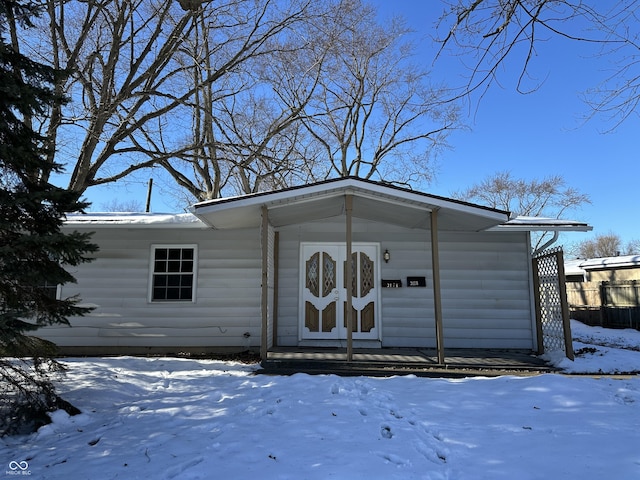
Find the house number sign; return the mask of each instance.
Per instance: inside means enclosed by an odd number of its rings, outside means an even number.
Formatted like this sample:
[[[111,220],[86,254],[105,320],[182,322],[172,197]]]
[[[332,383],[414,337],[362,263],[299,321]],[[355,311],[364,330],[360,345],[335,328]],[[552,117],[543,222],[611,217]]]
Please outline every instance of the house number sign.
[[[419,277],[415,276],[417,277],[407,277],[407,286],[410,287],[426,287],[426,278],[424,277]]]
[[[383,279],[382,282],[382,287],[385,288],[401,288],[402,286],[402,281],[398,279],[399,280],[387,280]]]

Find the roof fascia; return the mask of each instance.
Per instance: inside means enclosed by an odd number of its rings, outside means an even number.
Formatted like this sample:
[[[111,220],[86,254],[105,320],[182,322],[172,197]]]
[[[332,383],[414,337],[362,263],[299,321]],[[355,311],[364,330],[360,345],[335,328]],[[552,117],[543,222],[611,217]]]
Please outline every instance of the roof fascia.
[[[581,232],[588,232],[593,230],[593,227],[585,223],[549,224],[540,223],[538,224],[500,224],[487,230],[490,231],[515,231],[513,232],[536,231]]]

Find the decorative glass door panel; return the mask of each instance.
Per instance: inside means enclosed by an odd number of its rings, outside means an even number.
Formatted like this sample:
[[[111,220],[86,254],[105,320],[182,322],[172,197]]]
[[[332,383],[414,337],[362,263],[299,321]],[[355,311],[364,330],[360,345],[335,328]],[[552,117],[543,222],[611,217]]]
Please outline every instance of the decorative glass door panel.
[[[345,339],[347,335],[346,314],[347,279],[346,244],[302,244],[301,276],[302,280],[301,310],[301,339]],[[378,268],[377,261],[379,249],[377,245],[356,243],[352,248],[352,270],[353,274],[351,284],[352,299],[353,339],[379,339],[378,292]]]
[[[337,271],[338,263],[335,258],[339,254],[338,247],[308,250],[303,262],[304,284],[304,291],[303,328],[310,338],[337,338],[337,319],[336,302],[339,297],[339,292],[337,286]]]
[[[354,338],[366,338],[370,337],[372,332],[377,334],[375,308],[377,302],[376,273],[376,267],[375,260],[369,255],[364,251],[356,251],[352,253],[352,270],[353,274],[351,279],[352,301],[352,330],[354,334]],[[345,300],[344,305],[344,315],[343,328],[347,331],[347,305]],[[344,262],[345,279],[344,283],[347,284],[347,261]]]

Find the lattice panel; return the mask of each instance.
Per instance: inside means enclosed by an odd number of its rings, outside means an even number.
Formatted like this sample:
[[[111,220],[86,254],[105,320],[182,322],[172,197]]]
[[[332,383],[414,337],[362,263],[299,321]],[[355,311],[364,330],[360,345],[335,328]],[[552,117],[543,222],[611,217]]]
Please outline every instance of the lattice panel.
[[[534,266],[537,270],[538,288],[539,297],[538,299],[544,351],[562,351],[566,353],[565,330],[564,323],[569,320],[563,318],[563,284],[560,279],[558,262],[562,260],[562,254],[557,249],[549,252],[545,252],[538,257],[534,259]]]

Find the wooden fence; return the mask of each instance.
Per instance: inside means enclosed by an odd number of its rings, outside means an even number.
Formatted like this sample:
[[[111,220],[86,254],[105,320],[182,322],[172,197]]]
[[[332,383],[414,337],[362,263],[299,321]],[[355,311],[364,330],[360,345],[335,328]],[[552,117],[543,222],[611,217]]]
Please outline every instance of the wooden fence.
[[[570,282],[566,284],[567,296],[571,317],[589,325],[597,325],[612,328],[634,328],[640,330],[640,280],[630,280],[628,281],[606,282]]]

